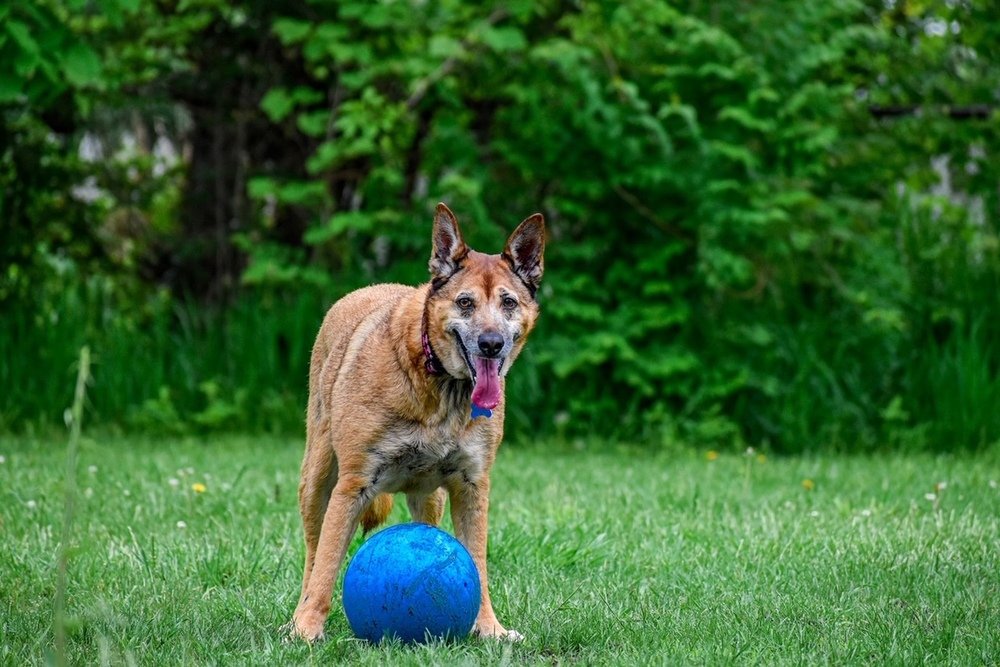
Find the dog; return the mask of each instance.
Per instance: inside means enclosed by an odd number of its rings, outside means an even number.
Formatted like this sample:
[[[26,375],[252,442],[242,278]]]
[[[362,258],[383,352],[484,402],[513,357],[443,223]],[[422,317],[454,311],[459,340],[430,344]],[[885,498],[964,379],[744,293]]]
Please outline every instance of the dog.
[[[359,523],[366,533],[385,521],[393,505],[393,493],[404,493],[412,520],[438,526],[448,497],[457,539],[468,549],[479,571],[482,603],[472,633],[482,637],[521,640],[518,631],[505,629],[495,617],[487,583],[487,520],[491,469],[503,436],[505,377],[537,321],[539,307],[536,298],[543,269],[545,226],[541,213],[526,218],[510,236],[501,255],[488,255],[471,250],[463,240],[456,217],[443,203],[434,210],[429,283],[416,287],[385,283],[360,289],[338,300],[326,314],[311,355],[306,445],[299,494],[306,550],[301,596],[290,624],[293,635],[311,641],[322,640],[335,582]]]

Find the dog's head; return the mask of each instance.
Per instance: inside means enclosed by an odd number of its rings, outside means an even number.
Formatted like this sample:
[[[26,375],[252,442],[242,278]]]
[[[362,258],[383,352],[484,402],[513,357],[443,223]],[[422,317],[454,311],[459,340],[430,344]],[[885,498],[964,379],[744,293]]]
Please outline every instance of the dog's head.
[[[501,380],[520,351],[538,316],[539,311],[536,295],[543,270],[545,230],[542,214],[534,214],[523,221],[511,235],[503,252],[498,255],[488,255],[471,250],[462,239],[455,215],[443,204],[438,204],[435,214],[433,232],[433,249],[430,261],[431,287],[427,304],[427,332],[436,354],[449,375],[473,381],[472,403],[491,410],[499,403],[501,396]]]

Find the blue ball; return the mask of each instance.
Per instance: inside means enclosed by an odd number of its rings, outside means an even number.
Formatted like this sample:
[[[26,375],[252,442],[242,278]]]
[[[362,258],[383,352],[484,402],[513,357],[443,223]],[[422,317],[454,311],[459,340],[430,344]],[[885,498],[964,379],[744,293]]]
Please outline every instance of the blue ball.
[[[377,643],[386,637],[395,637],[407,643],[443,638],[459,638],[469,635],[479,611],[481,591],[478,570],[468,551],[458,540],[442,530],[425,524],[411,523],[390,527],[375,534],[362,544],[348,565],[343,586],[343,603],[350,626],[357,637]]]

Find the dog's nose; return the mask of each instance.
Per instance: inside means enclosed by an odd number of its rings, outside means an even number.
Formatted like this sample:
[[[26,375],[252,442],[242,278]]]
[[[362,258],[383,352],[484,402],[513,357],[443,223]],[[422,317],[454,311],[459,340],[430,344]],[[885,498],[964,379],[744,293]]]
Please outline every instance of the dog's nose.
[[[494,332],[485,332],[478,337],[478,346],[483,355],[489,358],[493,358],[498,356],[504,347],[504,340],[501,334]]]

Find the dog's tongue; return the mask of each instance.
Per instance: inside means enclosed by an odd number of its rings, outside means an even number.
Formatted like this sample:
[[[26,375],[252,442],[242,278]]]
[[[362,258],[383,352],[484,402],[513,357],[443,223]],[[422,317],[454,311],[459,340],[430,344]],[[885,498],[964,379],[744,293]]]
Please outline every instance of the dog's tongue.
[[[473,359],[475,366],[476,378],[472,394],[472,403],[480,407],[491,410],[499,404],[501,392],[499,373],[499,359],[488,359],[474,355]]]

